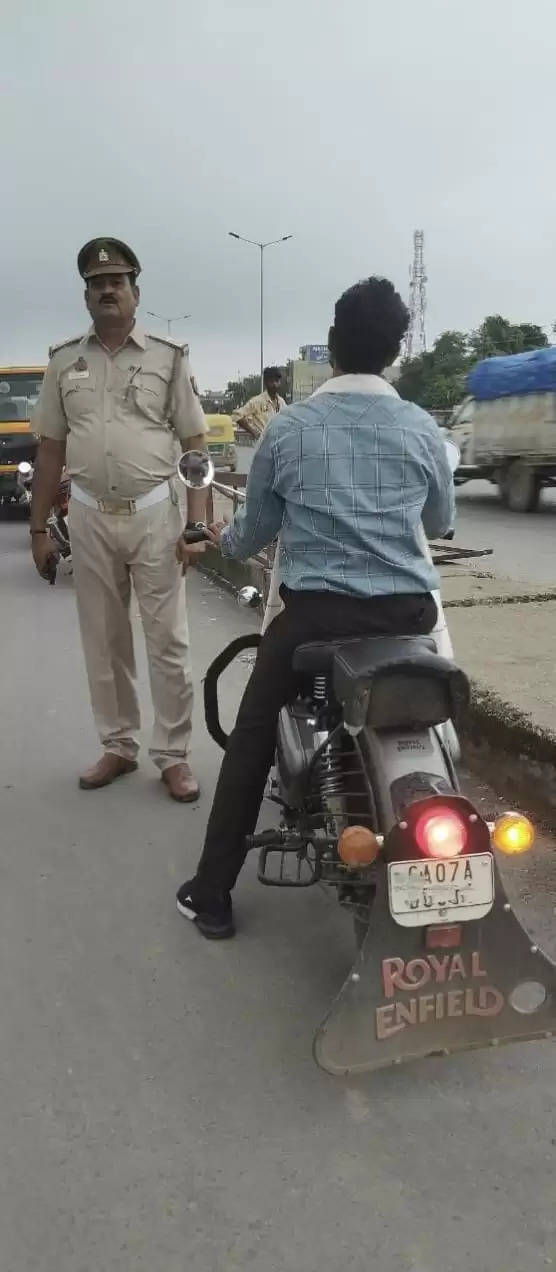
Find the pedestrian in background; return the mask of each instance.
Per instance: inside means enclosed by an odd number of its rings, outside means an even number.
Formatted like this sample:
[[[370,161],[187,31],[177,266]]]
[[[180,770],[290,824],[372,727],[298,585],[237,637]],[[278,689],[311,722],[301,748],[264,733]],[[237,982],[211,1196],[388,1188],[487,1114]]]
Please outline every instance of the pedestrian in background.
[[[188,763],[193,695],[189,656],[183,571],[200,547],[186,549],[182,537],[183,521],[174,484],[176,436],[183,450],[205,447],[206,426],[202,409],[192,384],[187,347],[144,332],[135,319],[140,296],[136,281],[141,268],[135,253],[122,241],[106,238],[89,241],[78,254],[78,271],[85,281],[85,301],[93,322],[88,332],[53,348],[34,417],[34,427],[41,437],[34,479],[31,529],[33,557],[40,575],[46,577],[53,546],[46,531],[46,520],[55,498],[64,462],[72,482],[69,522],[78,613],[93,711],[104,753],[97,763],[79,778],[82,789],[97,789],[136,769],[140,720],[130,610],[133,582],[145,636],[154,713],[151,755],[172,798],[186,803],[199,797],[199,787]],[[187,491],[189,521],[199,521],[204,515],[206,491]]]
[[[270,420],[286,405],[284,398],[280,396],[279,391],[281,386],[282,374],[279,367],[264,367],[263,376],[264,391],[250,399],[247,403],[233,412],[232,417],[234,424],[249,433],[256,441],[261,436]]]

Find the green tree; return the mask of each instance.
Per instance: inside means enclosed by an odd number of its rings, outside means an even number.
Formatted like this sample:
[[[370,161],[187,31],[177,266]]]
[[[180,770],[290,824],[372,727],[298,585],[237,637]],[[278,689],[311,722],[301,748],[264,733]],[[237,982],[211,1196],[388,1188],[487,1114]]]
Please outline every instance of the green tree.
[[[430,410],[448,410],[460,402],[465,395],[465,381],[468,372],[477,360],[502,354],[512,354],[547,346],[548,340],[542,328],[538,324],[526,323],[513,324],[501,315],[490,315],[485,318],[479,327],[468,335],[458,331],[449,330],[440,335],[431,349],[418,357],[403,362],[401,375],[396,385],[403,398],[413,401]]]
[[[478,329],[469,335],[469,348],[474,360],[507,354],[514,354],[548,345],[548,339],[540,326],[529,323],[513,324],[499,314],[487,316]]]
[[[430,351],[403,363],[401,375],[397,383],[397,389],[402,397],[415,402],[429,409],[445,410],[449,409],[460,401],[464,391],[465,378],[469,365],[469,355],[466,334],[456,331],[448,331],[441,334]]]
[[[536,324],[524,323],[520,323],[519,327],[521,331],[523,340],[523,351],[544,347],[548,347],[549,342],[548,338],[542,328]]]

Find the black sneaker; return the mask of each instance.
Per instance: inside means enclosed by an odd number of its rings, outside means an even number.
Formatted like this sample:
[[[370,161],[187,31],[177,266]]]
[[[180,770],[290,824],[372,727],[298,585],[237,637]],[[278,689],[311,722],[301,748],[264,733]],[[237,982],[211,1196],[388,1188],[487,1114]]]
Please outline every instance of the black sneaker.
[[[208,939],[229,939],[235,935],[231,897],[228,892],[211,898],[201,895],[195,880],[185,881],[178,891],[176,897],[178,911],[185,917],[193,921],[201,933]]]

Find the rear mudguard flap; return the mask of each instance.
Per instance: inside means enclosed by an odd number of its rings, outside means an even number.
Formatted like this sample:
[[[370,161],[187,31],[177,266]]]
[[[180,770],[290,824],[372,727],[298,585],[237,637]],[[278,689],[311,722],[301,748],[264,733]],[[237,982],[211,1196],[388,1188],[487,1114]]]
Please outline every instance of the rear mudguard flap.
[[[485,919],[463,923],[461,943],[457,948],[426,949],[424,928],[407,928],[397,925],[389,914],[386,867],[380,867],[370,926],[350,975],[314,1036],[314,1057],[321,1068],[333,1075],[353,1075],[424,1057],[514,1041],[548,1038],[556,1033],[556,966],[535,946],[510,907],[497,869],[494,907]]]

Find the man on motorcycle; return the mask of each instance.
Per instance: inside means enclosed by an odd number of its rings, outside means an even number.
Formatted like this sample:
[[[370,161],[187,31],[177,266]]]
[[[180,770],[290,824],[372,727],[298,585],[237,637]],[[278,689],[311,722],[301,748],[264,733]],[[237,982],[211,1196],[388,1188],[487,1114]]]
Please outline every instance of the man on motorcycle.
[[[436,607],[431,593],[439,584],[435,569],[424,556],[420,540],[421,523],[430,538],[445,534],[453,522],[455,506],[452,476],[438,426],[428,413],[401,398],[380,373],[397,358],[410,315],[391,282],[374,276],[351,287],[337,301],[329,341],[333,377],[305,401],[286,407],[268,426],[253,460],[244,505],[230,525],[210,527],[211,537],[225,555],[246,559],[280,536],[280,578],[284,609],[265,632],[223,760],[197,873],[177,893],[178,908],[209,939],[234,935],[231,892],[246,856],[246,839],[255,829],[267,776],[273,760],[278,713],[296,687],[291,655],[304,642],[373,635],[413,635],[430,633],[436,622]]]

